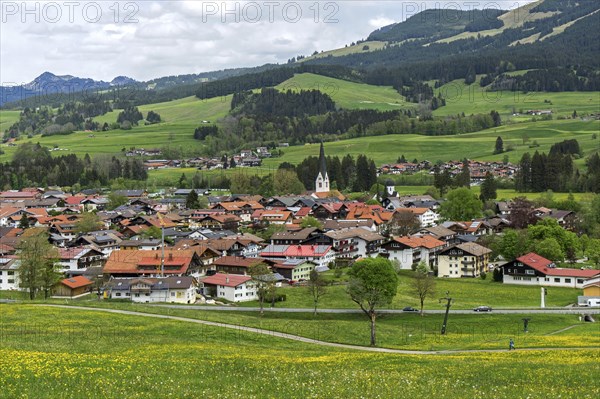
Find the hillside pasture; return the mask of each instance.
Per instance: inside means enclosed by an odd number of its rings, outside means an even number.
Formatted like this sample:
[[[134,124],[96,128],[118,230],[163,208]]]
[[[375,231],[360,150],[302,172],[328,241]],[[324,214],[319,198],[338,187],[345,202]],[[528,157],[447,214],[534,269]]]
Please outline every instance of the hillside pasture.
[[[482,113],[488,113],[492,110],[499,111],[505,123],[513,119],[517,121],[530,120],[533,116],[521,114],[517,117],[513,117],[513,109],[517,113],[533,110],[552,110],[554,120],[558,117],[570,117],[575,109],[580,116],[600,113],[600,92],[531,92],[527,93],[507,91],[490,91],[485,87],[479,85],[480,75],[473,85],[465,85],[463,80],[456,80],[448,83],[435,90],[436,94],[441,92],[442,96],[446,99],[446,106],[439,108],[433,112],[434,116],[458,115],[464,112],[466,115]]]
[[[600,121],[563,120],[561,121],[540,121],[507,125],[474,133],[449,136],[395,135],[356,138],[325,143],[326,155],[342,157],[347,154],[355,156],[364,154],[373,159],[377,165],[396,162],[402,154],[409,160],[413,159],[435,161],[459,160],[465,158],[477,160],[502,160],[506,154],[511,162],[518,162],[523,153],[538,151],[548,152],[552,144],[567,139],[577,138],[585,154],[600,150],[600,140],[591,138],[600,131]],[[285,161],[296,164],[309,156],[318,156],[319,144],[315,143],[281,149],[285,152],[282,157],[264,160],[266,166],[276,165]],[[505,148],[512,144],[515,150],[502,154],[493,154],[495,142],[498,135],[503,138]],[[534,140],[537,141],[538,147],[530,148]],[[529,141],[522,143],[525,135]]]
[[[416,104],[408,103],[392,86],[376,86],[360,83],[356,83],[309,73],[298,74],[275,87],[280,90],[319,90],[324,93],[329,95],[335,102],[338,107],[349,109],[373,109],[385,111],[416,107]]]

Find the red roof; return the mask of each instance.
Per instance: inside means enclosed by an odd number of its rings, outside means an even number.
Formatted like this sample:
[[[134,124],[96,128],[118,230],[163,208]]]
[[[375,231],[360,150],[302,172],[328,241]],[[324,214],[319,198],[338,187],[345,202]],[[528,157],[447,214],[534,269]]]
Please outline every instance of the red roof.
[[[4,198],[23,199],[33,198],[37,196],[37,192],[26,192],[18,191],[20,192],[12,191],[7,191],[3,192],[0,192],[0,197]]]
[[[590,278],[600,274],[600,271],[589,269],[580,270],[582,269],[561,268],[549,267],[555,263],[532,252],[516,259],[518,261],[546,275],[555,276],[578,277]]]
[[[86,199],[86,197],[84,196],[70,196],[65,198],[65,203],[68,205],[77,205],[81,204],[82,201]]]
[[[438,240],[433,237],[428,235],[422,236],[406,236],[394,238],[394,240],[407,246],[413,248],[420,247],[424,247],[430,249],[443,246],[446,244],[442,241]]]
[[[215,275],[207,277],[201,281],[205,284],[216,285],[220,285],[230,287],[235,287],[243,284],[253,279],[248,276],[231,274],[217,273]]]
[[[61,281],[61,285],[62,284],[72,289],[74,289],[87,286],[93,284],[92,281],[87,278],[83,276],[77,276],[69,278],[68,278]]]
[[[299,209],[295,214],[296,217],[303,217],[309,215],[309,213],[313,210],[309,207],[303,207]]]

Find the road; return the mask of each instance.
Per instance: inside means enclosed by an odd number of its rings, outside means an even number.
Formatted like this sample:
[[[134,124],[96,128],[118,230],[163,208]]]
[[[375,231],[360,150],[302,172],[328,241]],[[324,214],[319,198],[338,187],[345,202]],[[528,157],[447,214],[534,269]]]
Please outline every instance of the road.
[[[136,316],[164,319],[186,322],[247,332],[296,341],[317,345],[352,350],[357,350],[371,352],[398,354],[439,355],[450,354],[473,353],[506,352],[510,351],[506,349],[456,350],[423,351],[413,350],[405,350],[375,347],[360,346],[323,341],[286,333],[263,329],[208,321],[168,315],[152,314],[132,311],[63,305],[40,304],[40,306],[88,311],[93,311]],[[542,351],[565,350],[573,350],[590,349],[588,348],[523,348],[518,351]]]
[[[471,309],[450,309],[451,314],[600,314],[600,308],[581,308],[561,308],[543,309],[535,308],[529,309],[525,308],[521,309],[495,309],[491,312],[475,312]],[[152,306],[177,309],[188,309],[211,311],[226,311],[257,312],[261,309],[257,307],[216,306],[208,305],[183,305],[157,304]],[[265,307],[263,311],[268,312],[295,313],[312,313],[313,310],[309,308],[275,308]],[[318,309],[318,313],[336,313],[343,314],[362,313],[361,309]],[[400,309],[382,309],[377,312],[388,314],[394,314],[411,313],[405,312]],[[443,314],[446,310],[425,310],[424,314]]]

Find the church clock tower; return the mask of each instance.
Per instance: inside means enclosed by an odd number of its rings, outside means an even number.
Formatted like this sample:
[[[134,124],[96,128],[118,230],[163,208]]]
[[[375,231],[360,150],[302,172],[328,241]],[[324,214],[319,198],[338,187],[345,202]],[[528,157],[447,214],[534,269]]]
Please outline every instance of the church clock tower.
[[[323,142],[322,141],[320,146],[319,165],[319,172],[316,178],[315,187],[315,193],[330,192],[330,183],[329,178],[327,172],[327,168],[324,150]]]

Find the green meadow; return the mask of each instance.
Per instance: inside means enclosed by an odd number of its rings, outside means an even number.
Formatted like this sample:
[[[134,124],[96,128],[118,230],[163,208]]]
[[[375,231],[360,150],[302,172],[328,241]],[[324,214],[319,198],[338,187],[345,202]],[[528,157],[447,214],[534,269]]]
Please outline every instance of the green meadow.
[[[523,196],[531,200],[536,200],[546,193],[525,193],[519,192],[513,189],[497,189],[497,199],[502,200],[511,199],[518,196]],[[430,186],[413,186],[402,185],[398,186],[395,186],[396,191],[401,195],[421,195],[426,193]],[[593,194],[589,193],[571,193],[577,201],[589,202]],[[557,201],[565,200],[569,197],[570,193],[552,193],[552,198]],[[472,192],[479,196],[481,186],[471,186]]]
[[[376,86],[360,83],[356,83],[309,73],[296,74],[294,77],[275,87],[280,90],[310,90],[317,89],[324,93],[328,94],[335,102],[338,107],[349,109],[374,109],[382,111],[395,110],[406,108],[413,108],[417,105],[408,103],[392,86]]]
[[[320,346],[236,330],[200,325],[184,321],[68,309],[46,308],[18,305],[0,305],[0,381],[2,398],[167,398],[217,397],[222,398],[413,398],[417,397],[480,398],[594,398],[599,395],[597,349],[468,353],[451,353],[439,355],[375,353]],[[587,331],[581,330],[580,342],[586,341]]]
[[[593,134],[600,132],[600,121],[562,120],[558,121],[543,121],[513,124],[473,133],[449,136],[391,135],[358,138],[324,143],[327,155],[342,157],[347,154],[355,156],[365,154],[373,159],[377,165],[395,162],[403,154],[408,159],[428,160],[432,162],[439,160],[446,161],[467,158],[477,160],[502,160],[506,154],[511,162],[518,162],[525,152],[541,151],[548,152],[552,144],[566,139],[577,138],[585,154],[600,149],[600,139],[592,139]],[[284,153],[282,157],[265,161],[265,165],[277,165],[284,160],[295,164],[310,156],[318,156],[319,143],[291,147],[282,149]],[[502,154],[493,155],[495,142],[498,135],[503,138],[505,148],[511,145],[515,150]],[[540,147],[530,148],[535,139]],[[523,144],[523,136],[527,136],[528,140]]]
[[[334,57],[338,57],[352,54],[369,52],[377,50],[383,49],[387,43],[383,41],[367,41],[353,46],[351,45],[346,47],[322,52],[303,59],[297,62],[304,62],[310,60],[321,58],[325,58],[330,56]],[[364,49],[366,45],[369,49]]]
[[[552,110],[554,119],[561,117],[570,117],[576,109],[579,116],[600,113],[600,92],[560,92],[556,93],[544,92],[531,92],[527,93],[507,91],[490,91],[485,87],[479,85],[480,75],[473,85],[465,85],[463,80],[456,80],[448,83],[435,90],[436,94],[441,92],[446,101],[446,106],[439,108],[433,112],[434,116],[443,116],[460,114],[464,112],[466,115],[482,113],[488,113],[492,110],[496,110],[501,114],[503,122],[531,120],[532,116],[526,115],[512,116],[513,110],[518,113],[530,110]]]
[[[7,129],[13,124],[19,120],[19,116],[20,112],[16,111],[0,110],[0,133],[2,133]]]

